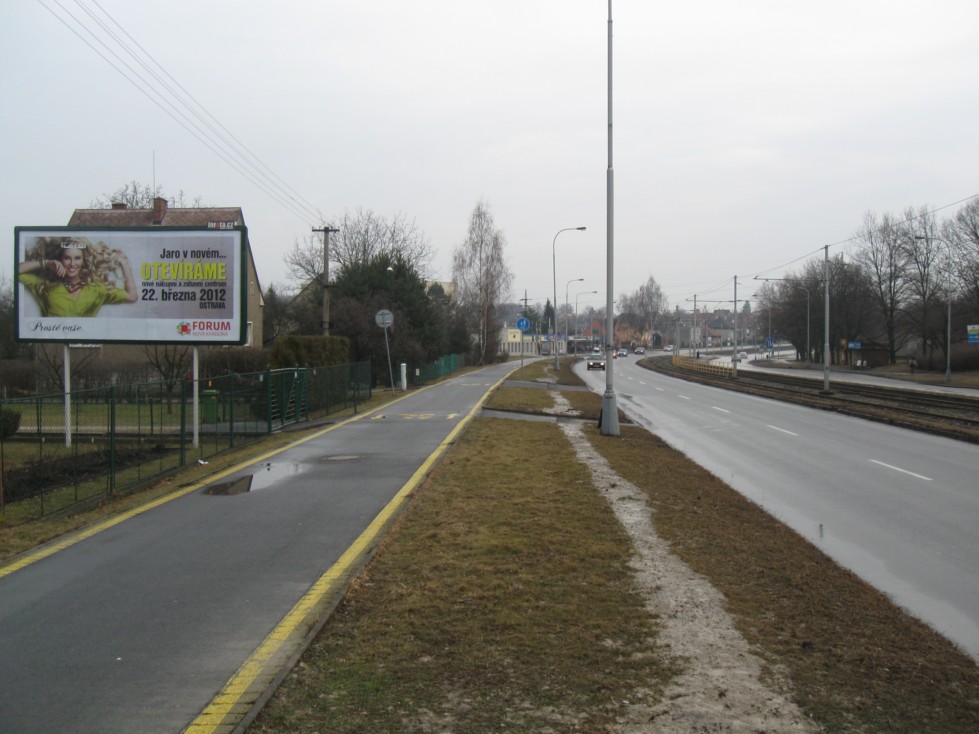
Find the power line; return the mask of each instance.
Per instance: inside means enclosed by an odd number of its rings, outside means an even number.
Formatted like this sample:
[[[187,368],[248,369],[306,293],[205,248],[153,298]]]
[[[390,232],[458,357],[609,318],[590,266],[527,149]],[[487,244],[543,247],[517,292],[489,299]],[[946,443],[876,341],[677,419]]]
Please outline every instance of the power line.
[[[100,11],[134,43],[151,62],[182,91],[183,96],[157,74],[134,50],[79,0],[74,0],[105,35],[94,30],[58,0],[53,1],[74,24],[70,22],[42,0],[37,1],[142,94],[235,171],[297,217],[311,224],[317,223],[323,218],[318,210],[291,188],[197,101],[100,6],[95,2]],[[105,37],[110,39],[151,77],[157,81],[156,86],[129,63],[106,42]],[[119,62],[114,62],[78,30],[83,31]],[[206,120],[198,110],[215,122],[216,127]],[[161,86],[173,100],[160,93]],[[174,105],[174,101],[185,109],[187,114]],[[188,113],[198,120],[190,119]]]
[[[314,205],[303,197],[259,158],[184,87],[134,38],[95,0],[92,0],[93,4],[101,10],[105,15],[157,68],[178,87],[180,91],[226,134],[238,146],[240,150],[245,152],[255,165],[265,171],[283,186],[285,190],[293,194],[304,209],[316,217],[322,219],[322,215]],[[172,94],[179,99],[178,95],[171,91]],[[186,102],[179,100],[186,106]]]

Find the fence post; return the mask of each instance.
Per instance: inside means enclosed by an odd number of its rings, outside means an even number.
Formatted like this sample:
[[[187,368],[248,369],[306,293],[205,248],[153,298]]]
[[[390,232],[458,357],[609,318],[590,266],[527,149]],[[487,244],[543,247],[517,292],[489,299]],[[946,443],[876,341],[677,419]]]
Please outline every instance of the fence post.
[[[272,434],[272,423],[273,419],[272,414],[272,398],[273,392],[271,382],[272,384],[272,371],[270,369],[266,371],[266,403],[267,425],[267,434]]]
[[[186,380],[180,380],[180,415],[179,446],[179,466],[186,466],[186,407],[187,389]]]
[[[113,384],[110,388],[109,401],[109,471],[108,492],[111,497],[115,493],[116,462],[116,388]]]
[[[229,448],[234,448],[234,431],[235,409],[235,403],[236,399],[235,392],[235,388],[237,380],[237,373],[232,373],[228,378],[231,384],[229,392],[230,393],[229,414]]]

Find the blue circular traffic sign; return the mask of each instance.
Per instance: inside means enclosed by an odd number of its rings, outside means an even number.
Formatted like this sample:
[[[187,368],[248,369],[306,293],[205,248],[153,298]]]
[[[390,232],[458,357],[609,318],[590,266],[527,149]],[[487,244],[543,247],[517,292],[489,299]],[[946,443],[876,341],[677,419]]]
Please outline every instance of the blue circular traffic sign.
[[[528,318],[524,317],[521,317],[516,320],[516,328],[523,332],[529,330],[530,326],[530,322]]]

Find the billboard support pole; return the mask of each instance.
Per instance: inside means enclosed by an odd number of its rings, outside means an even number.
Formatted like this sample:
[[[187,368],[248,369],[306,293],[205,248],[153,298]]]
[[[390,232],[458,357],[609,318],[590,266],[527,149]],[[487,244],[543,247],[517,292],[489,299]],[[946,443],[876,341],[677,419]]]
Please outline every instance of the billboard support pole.
[[[70,387],[71,383],[70,370],[70,347],[66,343],[63,348],[64,384],[64,417],[65,439],[65,447],[71,447],[71,398]]]
[[[192,349],[192,372],[193,386],[192,409],[193,431],[193,445],[195,449],[199,447],[199,363],[198,346],[195,344]]]

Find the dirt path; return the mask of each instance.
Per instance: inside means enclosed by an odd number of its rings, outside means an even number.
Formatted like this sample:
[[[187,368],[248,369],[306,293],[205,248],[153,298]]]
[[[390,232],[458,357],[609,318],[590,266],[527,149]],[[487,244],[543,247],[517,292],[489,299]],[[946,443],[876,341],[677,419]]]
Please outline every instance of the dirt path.
[[[766,732],[792,733],[821,731],[787,698],[783,685],[777,690],[761,681],[763,672],[767,681],[784,681],[777,670],[773,670],[752,652],[724,608],[725,598],[702,576],[695,573],[671,553],[668,545],[657,536],[651,520],[652,511],[643,492],[616,474],[586,438],[580,424],[566,423],[559,424],[574,448],[580,461],[590,469],[595,487],[604,495],[632,539],[634,554],[632,564],[638,586],[645,597],[647,608],[663,627],[658,641],[668,655],[678,660],[686,671],[671,684],[662,700],[653,700],[653,694],[639,691],[616,731],[626,734],[713,732],[753,733]],[[568,414],[570,405],[556,392],[555,413]]]

